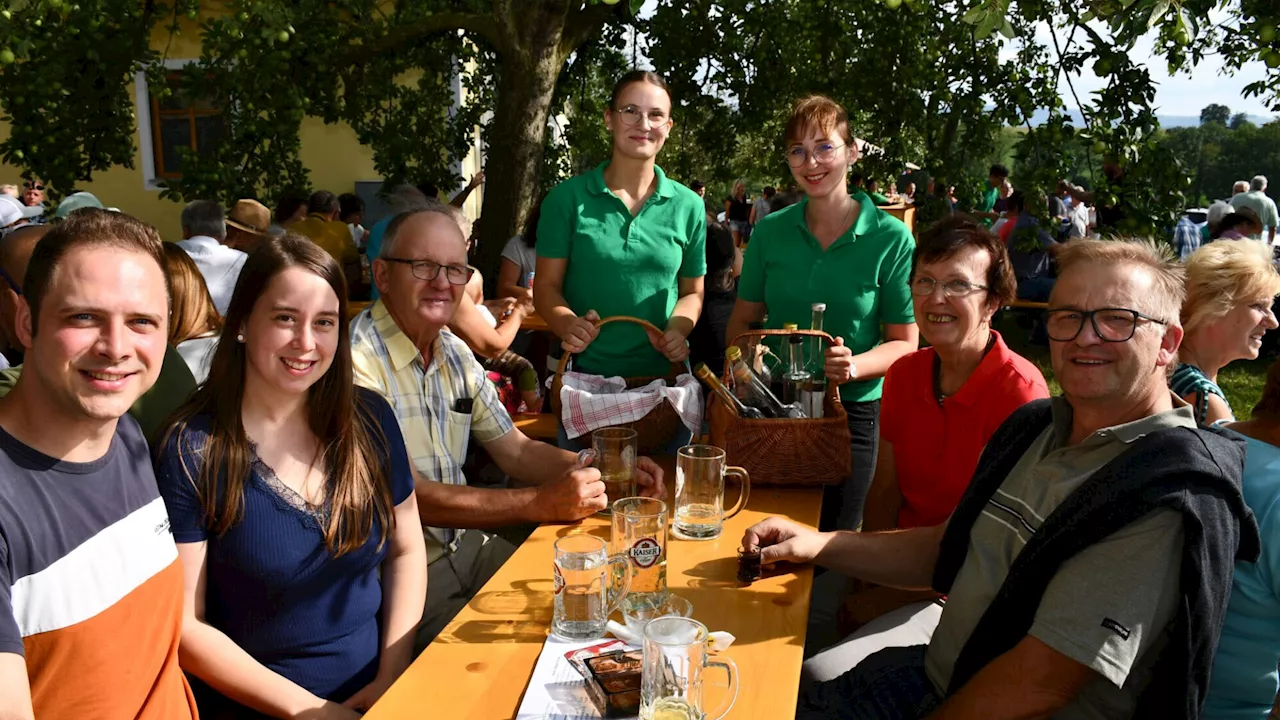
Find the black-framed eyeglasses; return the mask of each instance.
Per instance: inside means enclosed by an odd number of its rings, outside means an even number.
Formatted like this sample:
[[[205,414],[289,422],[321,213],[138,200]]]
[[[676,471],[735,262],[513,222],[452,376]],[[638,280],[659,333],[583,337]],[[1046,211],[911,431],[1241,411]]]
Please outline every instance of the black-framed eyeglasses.
[[[912,294],[921,297],[927,297],[932,295],[937,287],[942,286],[945,297],[963,297],[979,290],[985,291],[989,289],[988,286],[972,283],[962,279],[957,279],[942,283],[931,277],[925,276],[919,276],[912,281],[910,287]]]
[[[0,276],[18,296],[22,296],[22,290],[20,285],[14,281],[10,275],[2,268],[0,268]]]
[[[613,110],[621,119],[624,125],[630,127],[639,125],[641,118],[647,117],[651,127],[655,127],[663,125],[668,121],[669,117],[667,113],[661,110],[654,109],[650,110],[646,113],[638,107],[633,105],[628,105],[622,108],[617,108]]]
[[[442,265],[429,260],[418,260],[402,258],[382,258],[384,261],[408,265],[416,278],[426,281],[435,281],[443,268],[448,283],[455,285],[466,285],[476,271],[468,266],[454,265]]]
[[[789,148],[785,155],[788,165],[794,168],[803,167],[811,155],[817,163],[826,164],[835,159],[837,151],[846,145],[823,142],[817,145],[811,153],[802,146],[798,145]]]
[[[39,191],[43,191],[45,188],[43,184],[37,183],[27,182],[23,186],[27,189]]]
[[[1077,338],[1084,326],[1086,319],[1090,321],[1093,329],[1098,338],[1105,342],[1126,342],[1132,338],[1139,323],[1143,321],[1167,326],[1167,322],[1128,308],[1101,308],[1087,311],[1068,308],[1051,308],[1045,312],[1046,324],[1046,333],[1051,340],[1059,342],[1069,342]]]

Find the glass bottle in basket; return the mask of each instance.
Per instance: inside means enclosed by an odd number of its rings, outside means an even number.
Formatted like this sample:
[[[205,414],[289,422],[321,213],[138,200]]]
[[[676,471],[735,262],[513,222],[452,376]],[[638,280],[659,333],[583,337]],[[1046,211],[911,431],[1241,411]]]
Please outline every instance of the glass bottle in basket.
[[[736,387],[740,387],[746,396],[744,403],[758,409],[768,418],[780,418],[797,417],[800,412],[798,408],[786,408],[769,389],[751,370],[743,360],[741,350],[734,345],[726,349],[726,358],[729,362]]]
[[[808,418],[822,418],[825,414],[824,399],[828,388],[825,372],[825,351],[823,338],[814,336],[812,340],[807,369],[808,377],[802,385],[800,393],[800,404]],[[811,330],[822,331],[826,304],[815,302],[812,306],[812,317]]]
[[[788,337],[789,355],[789,367],[783,378],[783,393],[782,402],[787,405],[793,405],[800,408],[806,416],[810,416],[806,398],[802,394],[811,375],[805,366],[804,336],[792,335]]]

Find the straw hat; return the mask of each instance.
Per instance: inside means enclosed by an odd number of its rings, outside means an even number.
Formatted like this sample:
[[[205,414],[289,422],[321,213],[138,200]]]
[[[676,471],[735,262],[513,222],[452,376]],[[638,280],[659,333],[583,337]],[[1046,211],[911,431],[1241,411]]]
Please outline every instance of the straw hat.
[[[237,201],[228,214],[226,220],[227,225],[249,233],[269,238],[268,228],[270,224],[271,213],[267,207],[252,199],[242,199]]]

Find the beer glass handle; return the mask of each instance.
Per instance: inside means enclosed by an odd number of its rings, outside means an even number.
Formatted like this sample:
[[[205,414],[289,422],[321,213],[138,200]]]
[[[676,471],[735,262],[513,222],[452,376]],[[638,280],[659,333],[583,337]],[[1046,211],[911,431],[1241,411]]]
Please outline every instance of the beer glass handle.
[[[724,513],[723,518],[726,520],[733,517],[746,507],[748,501],[750,490],[750,481],[748,472],[744,468],[733,466],[726,468],[725,473],[726,476],[736,476],[740,482],[740,494],[738,500],[733,507]]]
[[[626,555],[615,555],[609,558],[610,565],[621,563],[622,567],[622,587],[617,590],[616,596],[613,601],[608,603],[608,608],[605,614],[606,618],[618,610],[628,593],[631,579],[631,565]],[[606,588],[607,593],[610,588]]]
[[[706,715],[706,720],[721,720],[732,708],[736,702],[739,690],[739,685],[738,681],[739,673],[736,665],[730,658],[725,658],[721,660],[710,660],[705,663],[707,667],[717,666],[724,669],[728,677],[731,694],[727,702],[714,716],[710,715]]]

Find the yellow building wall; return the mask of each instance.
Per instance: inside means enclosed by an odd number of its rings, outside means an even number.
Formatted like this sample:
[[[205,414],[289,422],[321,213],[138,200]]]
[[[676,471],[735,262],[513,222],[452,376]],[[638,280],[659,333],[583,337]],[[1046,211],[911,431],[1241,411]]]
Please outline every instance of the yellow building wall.
[[[307,117],[302,122],[299,133],[301,142],[300,159],[308,171],[312,186],[339,194],[354,191],[355,181],[375,181],[380,179],[374,168],[371,149],[361,144],[353,130],[346,124],[325,125],[319,118]],[[155,226],[166,240],[181,240],[180,215],[183,203],[160,199],[160,190],[147,188],[144,178],[141,150],[135,154],[133,169],[117,166],[95,175],[92,181],[79,184],[76,189],[93,193],[108,207],[115,207]],[[172,60],[195,59],[200,53],[198,24],[184,20],[182,32],[169,44],[168,31],[160,26],[153,31],[152,46],[160,52],[169,47],[168,58]],[[22,169],[0,163],[0,184],[20,184]],[[474,218],[478,212],[481,190],[477,190],[467,204]],[[474,173],[479,163],[472,155],[462,166],[467,177]],[[10,131],[7,123],[0,122],[0,142],[8,138]],[[142,134],[135,129],[135,144],[140,149],[143,142]],[[135,93],[131,84],[129,93]]]

